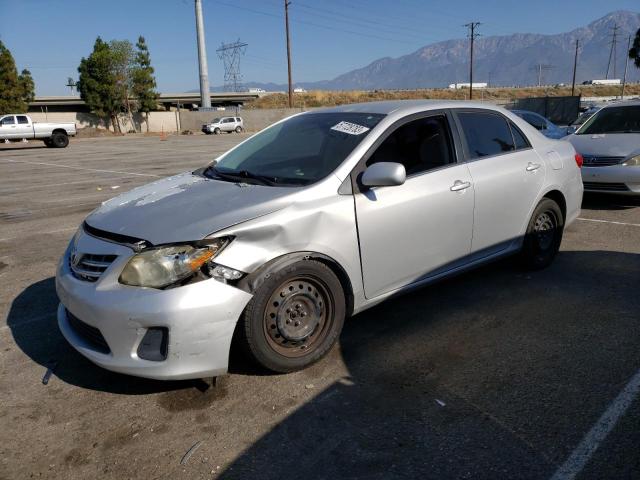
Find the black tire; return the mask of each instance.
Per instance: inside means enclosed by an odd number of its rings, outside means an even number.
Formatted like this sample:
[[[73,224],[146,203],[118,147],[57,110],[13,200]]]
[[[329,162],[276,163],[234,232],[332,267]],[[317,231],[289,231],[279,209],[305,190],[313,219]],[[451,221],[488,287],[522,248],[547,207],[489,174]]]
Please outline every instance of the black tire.
[[[235,132],[237,133],[241,133],[242,131],[242,127],[238,126],[235,128]]]
[[[53,145],[51,141],[51,139],[47,138],[48,139],[44,139],[43,141],[46,147],[51,148],[53,147]]]
[[[69,142],[68,136],[64,133],[60,132],[54,132],[51,137],[51,142],[53,147],[58,148],[64,148],[68,146]]]
[[[562,212],[559,206],[554,200],[547,198],[543,198],[534,211],[528,226],[520,256],[524,267],[528,269],[535,270],[543,269],[551,264],[559,249],[562,240],[564,225],[564,220]]]
[[[321,359],[335,344],[343,327],[346,310],[345,295],[339,280],[329,267],[322,263],[314,260],[300,260],[266,276],[246,308],[239,326],[240,339],[245,349],[258,364],[274,372],[285,373],[302,369]]]
[[[215,128],[213,132],[216,135],[220,134],[221,130],[220,132],[220,128]]]

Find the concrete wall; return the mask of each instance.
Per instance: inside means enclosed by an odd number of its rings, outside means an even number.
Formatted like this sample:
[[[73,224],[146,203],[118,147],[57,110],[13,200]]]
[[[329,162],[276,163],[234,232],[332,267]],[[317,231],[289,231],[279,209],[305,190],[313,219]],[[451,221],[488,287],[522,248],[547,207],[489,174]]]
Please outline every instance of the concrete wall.
[[[261,130],[281,119],[304,111],[299,108],[294,108],[290,109],[271,109],[249,110],[241,110],[238,116],[242,117],[245,125],[245,130],[251,132],[256,132]],[[200,131],[202,124],[210,122],[213,118],[227,116],[236,116],[235,109],[229,109],[225,111],[204,112],[192,111],[180,111],[180,118],[182,130],[190,130],[196,132]]]
[[[75,122],[78,129],[90,127],[104,129],[108,127],[104,120],[93,114],[81,112],[30,112],[29,114],[34,121],[39,122]],[[177,112],[151,112],[149,116],[149,131],[154,132],[174,132],[178,130],[178,124]],[[127,132],[131,130],[146,132],[147,130],[144,116],[140,114],[133,114],[133,126],[128,115],[120,115],[119,121],[122,131]],[[113,132],[113,127],[109,123],[108,128]]]
[[[225,111],[199,112],[195,111],[165,112],[149,112],[149,132],[172,132],[188,130],[199,132],[202,125],[216,117],[235,115],[235,109],[229,109]],[[29,113],[34,122],[75,122],[78,129],[90,127],[101,129],[109,129],[113,131],[113,127],[102,119],[91,113],[77,112],[33,112]],[[244,110],[239,113],[244,121],[245,129],[250,132],[256,132],[281,119],[302,111],[300,108],[291,109]],[[139,132],[146,132],[147,128],[144,115],[139,114],[133,114],[133,126],[128,115],[120,115],[119,120],[122,131],[126,133],[131,130],[135,130]]]

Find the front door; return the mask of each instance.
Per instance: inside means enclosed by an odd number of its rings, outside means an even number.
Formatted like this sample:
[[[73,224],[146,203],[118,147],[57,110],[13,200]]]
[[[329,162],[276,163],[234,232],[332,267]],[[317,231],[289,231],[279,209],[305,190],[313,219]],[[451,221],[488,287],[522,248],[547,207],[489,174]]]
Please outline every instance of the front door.
[[[443,113],[412,120],[395,128],[367,160],[367,166],[380,161],[402,163],[407,171],[407,180],[402,186],[376,187],[355,194],[357,221],[365,296],[371,298],[428,278],[460,265],[470,252],[473,221],[474,191],[467,165],[456,162],[451,133],[447,118]]]
[[[2,118],[0,122],[0,139],[14,139],[18,137],[16,133],[17,129],[17,125],[14,116],[10,115]]]

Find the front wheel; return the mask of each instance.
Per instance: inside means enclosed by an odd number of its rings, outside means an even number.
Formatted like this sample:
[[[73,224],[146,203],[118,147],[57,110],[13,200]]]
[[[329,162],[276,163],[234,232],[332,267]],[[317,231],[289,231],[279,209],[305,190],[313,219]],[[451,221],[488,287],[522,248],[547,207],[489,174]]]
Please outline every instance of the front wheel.
[[[221,130],[220,132],[220,128],[215,128],[213,132],[216,135],[220,134]]]
[[[543,198],[535,209],[528,226],[520,256],[525,267],[534,270],[542,269],[551,264],[559,249],[562,239],[564,224],[564,220],[561,209],[554,200],[547,198]]]
[[[313,260],[302,260],[267,276],[246,308],[241,321],[240,332],[245,348],[257,363],[270,370],[282,373],[303,369],[322,358],[336,342],[342,329],[346,311],[345,296],[340,282],[334,273],[323,263]]]

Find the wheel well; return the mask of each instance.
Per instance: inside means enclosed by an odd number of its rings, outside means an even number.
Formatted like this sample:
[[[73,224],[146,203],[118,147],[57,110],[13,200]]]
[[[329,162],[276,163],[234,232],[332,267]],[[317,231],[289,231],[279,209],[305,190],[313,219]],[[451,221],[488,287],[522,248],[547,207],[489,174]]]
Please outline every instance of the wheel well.
[[[313,259],[322,263],[332,270],[340,282],[345,295],[346,309],[346,316],[348,317],[352,314],[354,306],[354,297],[352,285],[348,275],[341,265],[329,256],[315,252],[296,252],[272,259],[257,270],[238,282],[237,287],[253,293],[261,284],[264,278],[272,272],[282,269],[288,264],[303,260]]]
[[[544,197],[548,198],[555,201],[559,206],[561,210],[563,216],[563,220],[566,220],[566,202],[564,196],[559,190],[553,190],[546,193]]]
[[[55,129],[52,131],[52,135],[56,133],[61,133],[67,135],[67,132],[63,129],[57,128],[59,129]]]

